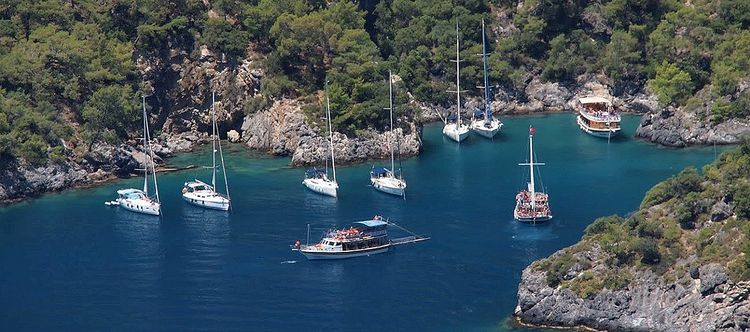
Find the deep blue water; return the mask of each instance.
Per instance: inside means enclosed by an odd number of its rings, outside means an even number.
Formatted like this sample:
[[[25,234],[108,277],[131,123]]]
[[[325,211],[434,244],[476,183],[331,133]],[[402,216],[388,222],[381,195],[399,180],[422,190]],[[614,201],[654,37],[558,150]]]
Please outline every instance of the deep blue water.
[[[423,155],[403,162],[408,183],[407,201],[372,190],[367,173],[373,163],[339,168],[339,199],[318,196],[302,187],[303,170],[288,167],[288,158],[270,158],[235,147],[226,155],[234,209],[231,213],[201,210],[180,201],[181,183],[195,177],[210,179],[205,168],[159,175],[164,217],[160,219],[105,206],[102,202],[115,198],[115,189],[141,185],[141,179],[125,180],[91,189],[72,190],[0,208],[0,331],[64,330],[171,331],[208,330],[478,330],[514,330],[507,322],[516,304],[517,285],[523,267],[577,241],[588,224],[598,216],[627,213],[637,208],[646,189],[689,165],[700,166],[714,159],[714,148],[667,149],[632,139],[638,118],[624,118],[625,137],[610,142],[588,136],[578,130],[572,114],[507,118],[500,136],[492,141],[473,136],[459,146],[443,137],[440,126],[426,126]],[[341,261],[307,261],[287,247],[296,239],[304,239],[308,222],[315,241],[325,229],[381,214],[416,232],[433,237],[430,241],[400,247],[386,254]],[[523,169],[516,164],[525,159],[529,123],[536,127],[535,146],[539,160],[548,163],[541,170],[555,217],[548,225],[533,227],[512,221],[515,192],[523,185]],[[174,164],[209,164],[208,151],[171,159]]]

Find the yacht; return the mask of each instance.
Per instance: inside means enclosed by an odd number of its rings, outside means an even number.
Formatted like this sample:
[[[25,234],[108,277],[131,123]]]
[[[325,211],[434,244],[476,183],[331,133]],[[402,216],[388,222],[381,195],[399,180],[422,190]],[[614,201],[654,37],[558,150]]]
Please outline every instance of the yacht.
[[[456,93],[457,97],[457,110],[455,118],[451,116],[447,117],[445,123],[443,130],[443,134],[454,141],[459,142],[459,143],[468,137],[469,131],[469,126],[463,123],[461,119],[461,102],[460,93],[465,91],[460,90],[460,61],[459,27],[457,22],[456,27],[456,60],[450,60],[456,63],[456,91],[448,91]]]
[[[514,211],[514,218],[518,221],[525,223],[534,224],[542,223],[551,219],[552,215],[549,206],[549,199],[548,194],[543,191],[537,191],[535,187],[535,181],[534,166],[540,166],[545,164],[534,162],[533,141],[533,137],[536,131],[532,126],[529,131],[529,163],[520,163],[521,166],[529,166],[530,174],[530,179],[525,190],[521,190],[516,196],[516,205]]]
[[[297,251],[310,260],[320,260],[343,259],[384,253],[397,245],[424,241],[430,238],[413,234],[404,238],[390,239],[386,228],[390,225],[409,231],[407,230],[376,215],[372,220],[357,221],[347,228],[326,231],[318,244],[309,245],[309,224],[308,228],[308,244],[303,244],[298,239],[291,247],[292,251]]]
[[[150,146],[150,136],[149,132],[148,119],[145,106],[145,96],[142,96],[143,120],[143,141],[145,157],[144,165],[144,181],[143,190],[132,188],[117,190],[118,197],[115,201],[106,202],[106,205],[113,206],[118,206],[127,210],[139,213],[157,216],[161,214],[157,179],[155,170],[154,159],[154,154]],[[153,177],[155,197],[151,197],[148,193],[149,186],[148,182],[149,176],[149,170]]]
[[[216,122],[215,101],[215,93],[212,93],[212,109],[211,113],[212,119],[212,180],[210,185],[199,180],[190,181],[185,183],[182,190],[182,194],[183,200],[191,204],[201,207],[226,211],[230,209],[230,204],[229,191],[222,149],[218,135],[218,127]],[[215,190],[216,186],[216,169],[217,171],[216,156],[219,151],[220,160],[226,189],[226,194],[219,193]]]
[[[488,78],[488,68],[486,42],[484,18],[482,21],[482,49],[484,80],[484,86],[482,87],[484,90],[484,109],[475,112],[471,124],[471,129],[476,133],[483,137],[492,139],[500,130],[503,125],[503,123],[494,117],[491,107],[491,91]]]
[[[391,136],[392,140],[390,145],[391,159],[391,167],[390,169],[383,167],[373,167],[370,173],[371,184],[376,189],[382,192],[394,195],[405,197],[406,182],[403,178],[400,167],[399,169],[399,178],[394,174],[395,168],[395,153],[394,142],[398,140],[394,133],[393,111],[394,107],[393,102],[392,75],[389,70],[389,102],[390,120]]]
[[[333,197],[337,197],[337,193],[338,185],[336,179],[335,157],[333,143],[333,134],[331,121],[330,104],[327,87],[326,83],[326,114],[329,132],[329,148],[331,155],[332,179],[329,178],[327,168],[319,168],[317,167],[309,169],[305,172],[305,178],[302,183],[309,189],[317,193]]]
[[[620,114],[615,111],[611,103],[608,99],[594,96],[590,97],[579,98],[576,107],[578,111],[577,119],[577,123],[583,131],[595,137],[610,138],[619,134],[621,130],[620,124],[621,120]]]

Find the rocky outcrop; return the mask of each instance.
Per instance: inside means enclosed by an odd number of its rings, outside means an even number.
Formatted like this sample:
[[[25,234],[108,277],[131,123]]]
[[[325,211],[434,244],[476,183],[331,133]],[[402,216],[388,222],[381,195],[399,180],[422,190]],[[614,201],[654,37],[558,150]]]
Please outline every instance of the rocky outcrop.
[[[116,146],[100,143],[94,145],[90,151],[85,153],[81,159],[70,158],[60,162],[49,162],[43,166],[34,166],[24,162],[12,161],[0,171],[0,202],[11,201],[36,196],[47,192],[58,191],[72,187],[85,185],[110,179],[116,177],[125,177],[136,173],[146,159],[146,155],[141,151],[127,144]],[[157,144],[156,149],[163,156],[168,156],[171,152]],[[161,162],[161,158],[157,155],[156,160]]]
[[[375,159],[385,159],[390,157],[390,146],[397,146],[399,155],[406,157],[417,155],[421,147],[421,143],[416,126],[412,125],[408,134],[401,128],[395,130],[392,136],[390,132],[382,133],[367,129],[360,137],[351,138],[339,133],[334,134],[333,143],[337,162],[352,163]],[[319,136],[311,136],[301,140],[292,157],[292,165],[306,165],[321,164],[329,155],[328,138]]]
[[[4,170],[0,171],[0,202],[10,200],[33,196],[43,192],[61,190],[84,182],[88,180],[88,175],[86,171],[76,166],[66,163],[57,163],[39,167],[35,167],[27,164],[16,161],[12,161]]]
[[[633,277],[629,285],[621,290],[606,289],[586,298],[581,298],[571,289],[559,286],[551,287],[547,284],[545,271],[537,270],[533,265],[523,271],[518,293],[518,303],[514,315],[524,324],[569,327],[586,327],[600,330],[623,331],[744,331],[750,328],[750,282],[733,282],[728,279],[726,268],[716,264],[708,264],[696,268],[695,273],[685,274],[682,279],[670,283],[649,270],[629,270]],[[580,273],[572,272],[569,277],[573,279],[581,277]]]
[[[245,115],[245,110],[248,100],[259,94],[260,81],[264,77],[257,54],[250,56],[236,64],[227,62],[204,45],[196,52],[188,52],[179,48],[173,48],[167,57],[148,55],[140,55],[136,62],[147,93],[153,95],[147,100],[155,110],[151,111],[153,128],[160,128],[165,145],[175,152],[191,150],[195,145],[207,142],[210,138],[211,126],[211,108],[215,106],[218,127],[221,136],[232,130],[239,130]],[[212,91],[216,93],[216,104],[212,105]],[[192,57],[189,53],[198,53]]]
[[[242,140],[251,148],[267,152],[276,155],[292,155],[292,165],[299,166],[317,164],[322,163],[329,155],[327,134],[321,135],[322,131],[307,124],[302,108],[303,104],[294,100],[284,100],[274,102],[270,109],[246,117],[241,128],[242,132]],[[334,132],[334,146],[337,162],[346,163],[353,163],[373,159],[386,158],[390,156],[389,144],[395,141],[389,133],[380,133],[372,129],[363,131],[358,137],[351,138],[338,132]],[[412,156],[418,154],[421,147],[420,133],[421,129],[415,124],[411,124],[408,132],[398,128],[395,132],[402,156]]]
[[[643,138],[663,145],[675,147],[684,147],[690,145],[725,144],[734,144],[738,143],[746,136],[750,134],[750,119],[732,119],[716,124],[705,118],[701,118],[698,114],[689,112],[682,108],[669,107],[657,113],[649,113],[644,115],[636,131],[636,137]]]

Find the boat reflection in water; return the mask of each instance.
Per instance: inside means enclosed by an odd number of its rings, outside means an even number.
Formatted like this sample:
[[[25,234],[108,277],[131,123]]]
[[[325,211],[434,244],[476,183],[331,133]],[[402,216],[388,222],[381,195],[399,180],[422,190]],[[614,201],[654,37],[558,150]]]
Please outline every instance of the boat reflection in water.
[[[372,220],[368,220],[355,222],[348,228],[326,231],[319,243],[313,245],[309,245],[309,224],[308,228],[308,244],[304,245],[297,239],[291,249],[300,253],[310,260],[341,259],[372,255],[386,252],[392,247],[397,245],[417,242],[428,240],[430,237],[424,237],[414,234],[403,228],[376,215]],[[389,239],[387,231],[389,225],[400,228],[413,235],[395,239]]]

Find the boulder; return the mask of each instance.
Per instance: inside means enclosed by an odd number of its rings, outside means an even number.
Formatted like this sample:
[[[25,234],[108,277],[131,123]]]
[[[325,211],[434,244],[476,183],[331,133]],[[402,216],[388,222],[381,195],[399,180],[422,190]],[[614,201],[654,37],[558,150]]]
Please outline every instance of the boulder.
[[[240,141],[241,137],[241,135],[235,130],[233,129],[227,132],[227,137],[229,141],[235,143]]]
[[[705,296],[706,295],[716,293],[720,291],[717,288],[727,282],[728,280],[726,269],[722,266],[714,263],[703,266],[699,268],[700,274],[700,293]]]
[[[722,221],[726,219],[732,215],[732,207],[728,204],[721,200],[712,206],[710,213],[710,217],[711,221],[717,222],[718,221]]]

